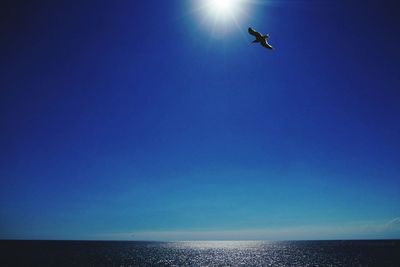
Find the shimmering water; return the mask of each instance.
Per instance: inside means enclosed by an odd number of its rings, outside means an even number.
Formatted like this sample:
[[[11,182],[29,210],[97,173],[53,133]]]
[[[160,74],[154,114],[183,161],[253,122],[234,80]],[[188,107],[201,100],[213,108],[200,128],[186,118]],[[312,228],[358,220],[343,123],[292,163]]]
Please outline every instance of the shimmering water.
[[[163,242],[109,242],[55,241],[0,241],[0,266],[7,266],[400,266],[400,241],[385,241],[298,241],[288,242],[233,241]]]

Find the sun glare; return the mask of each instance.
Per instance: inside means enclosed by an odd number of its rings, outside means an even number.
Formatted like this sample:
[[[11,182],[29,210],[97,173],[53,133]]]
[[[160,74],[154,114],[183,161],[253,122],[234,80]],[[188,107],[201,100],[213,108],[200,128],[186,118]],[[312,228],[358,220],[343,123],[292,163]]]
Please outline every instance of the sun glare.
[[[197,0],[193,1],[194,5],[194,9],[199,16],[203,24],[207,25],[212,31],[219,30],[223,27],[224,31],[229,31],[232,29],[237,28],[240,21],[244,18],[248,11],[246,8],[248,7],[248,0]]]
[[[230,13],[235,9],[235,5],[237,5],[237,1],[233,0],[209,0],[208,3],[210,9],[217,13],[222,14]]]
[[[205,11],[216,19],[228,19],[232,17],[237,16],[239,11],[240,5],[241,0],[205,0],[204,7],[206,9]]]

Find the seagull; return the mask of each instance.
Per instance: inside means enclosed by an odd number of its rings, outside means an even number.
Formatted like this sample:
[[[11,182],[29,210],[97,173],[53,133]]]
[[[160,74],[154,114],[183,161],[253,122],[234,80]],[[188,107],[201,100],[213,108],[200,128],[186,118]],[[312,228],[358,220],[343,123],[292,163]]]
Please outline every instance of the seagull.
[[[269,37],[269,35],[268,34],[264,35],[254,30],[253,28],[249,27],[248,30],[249,34],[253,35],[256,39],[251,43],[259,43],[264,47],[272,50],[273,48],[267,41]]]

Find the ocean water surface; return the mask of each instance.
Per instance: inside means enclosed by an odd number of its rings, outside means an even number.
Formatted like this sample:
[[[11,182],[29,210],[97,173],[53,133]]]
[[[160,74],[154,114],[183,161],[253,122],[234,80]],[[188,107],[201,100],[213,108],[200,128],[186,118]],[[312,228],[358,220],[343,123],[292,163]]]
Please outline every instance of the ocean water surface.
[[[283,241],[279,242],[257,241],[205,241],[183,242],[150,242],[128,241],[0,241],[0,266],[400,266],[400,240],[380,240],[368,241]]]

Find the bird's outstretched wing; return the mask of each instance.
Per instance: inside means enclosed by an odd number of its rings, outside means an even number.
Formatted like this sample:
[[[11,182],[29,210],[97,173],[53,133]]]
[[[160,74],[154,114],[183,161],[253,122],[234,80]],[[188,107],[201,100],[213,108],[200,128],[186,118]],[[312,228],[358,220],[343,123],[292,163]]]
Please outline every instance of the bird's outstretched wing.
[[[273,47],[267,42],[268,41],[264,39],[264,40],[260,42],[262,46],[268,49],[271,49],[272,51]]]
[[[250,27],[248,29],[249,34],[250,34],[256,37],[257,39],[262,38],[262,35],[261,34]]]

